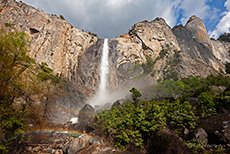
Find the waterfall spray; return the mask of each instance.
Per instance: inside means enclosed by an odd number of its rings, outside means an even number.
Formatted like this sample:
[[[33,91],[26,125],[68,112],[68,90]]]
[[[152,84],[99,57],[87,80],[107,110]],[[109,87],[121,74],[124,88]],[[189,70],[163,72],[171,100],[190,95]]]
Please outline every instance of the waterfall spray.
[[[107,103],[109,96],[108,98],[107,85],[107,77],[109,70],[109,63],[108,58],[109,54],[108,39],[106,38],[105,37],[104,42],[103,49],[101,58],[100,69],[100,80],[98,90],[96,94],[89,102],[89,104],[94,105],[102,105],[106,103]]]

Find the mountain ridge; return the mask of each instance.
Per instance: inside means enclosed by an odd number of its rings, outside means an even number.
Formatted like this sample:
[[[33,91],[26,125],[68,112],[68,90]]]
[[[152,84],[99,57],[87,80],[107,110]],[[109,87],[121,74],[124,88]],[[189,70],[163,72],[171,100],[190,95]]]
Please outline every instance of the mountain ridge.
[[[144,21],[136,23],[129,32],[118,37],[109,39],[109,44],[110,52],[109,56],[110,72],[108,78],[108,87],[111,92],[123,90],[123,98],[127,94],[129,89],[133,87],[144,88],[153,84],[160,80],[171,79],[176,79],[193,76],[205,77],[211,74],[217,75],[225,72],[225,63],[230,62],[230,54],[229,56],[230,43],[210,39],[206,29],[202,20],[195,16],[192,16],[185,26],[180,25],[171,29],[162,18],[157,18],[152,21]],[[103,41],[94,34],[85,32],[73,27],[72,25],[56,15],[49,15],[38,9],[27,5],[22,2],[17,2],[14,0],[5,0],[0,2],[0,27],[8,31],[22,31],[27,34],[31,42],[30,51],[29,55],[36,60],[37,63],[45,63],[54,70],[54,73],[63,76],[72,86],[75,90],[74,96],[70,96],[57,102],[62,105],[70,104],[70,106],[74,106],[78,109],[84,104],[96,93],[100,78],[99,73],[99,67]],[[85,97],[87,99],[76,99]],[[69,118],[74,115],[71,114]]]

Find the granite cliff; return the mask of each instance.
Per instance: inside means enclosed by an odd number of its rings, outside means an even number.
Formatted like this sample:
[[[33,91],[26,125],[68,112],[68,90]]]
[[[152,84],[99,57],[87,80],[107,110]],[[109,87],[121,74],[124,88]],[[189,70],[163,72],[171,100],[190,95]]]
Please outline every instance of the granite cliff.
[[[128,89],[134,86],[142,88],[148,87],[158,81],[165,79],[175,79],[192,76],[198,76],[205,77],[211,74],[225,73],[225,63],[230,62],[230,43],[216,40],[211,40],[208,35],[203,21],[196,16],[192,16],[185,26],[180,25],[171,29],[162,18],[157,18],[152,21],[143,21],[134,25],[128,33],[124,34],[117,38],[109,39],[109,46],[110,50],[109,57],[110,69],[108,86],[111,91],[118,91],[119,88],[124,90],[123,94],[128,93]],[[27,5],[22,2],[17,2],[13,0],[2,0],[0,4],[0,27],[8,31],[23,31],[28,35],[31,42],[30,51],[30,56],[35,59],[37,63],[45,63],[54,70],[54,73],[63,77],[68,81],[65,90],[69,93],[55,101],[56,106],[63,106],[74,109],[76,112],[67,114],[57,107],[51,119],[56,122],[61,123],[68,121],[72,117],[77,115],[78,111],[86,102],[91,97],[95,94],[99,82],[99,67],[103,41],[94,34],[85,32],[74,27],[62,18],[55,15],[49,15],[38,9]]]

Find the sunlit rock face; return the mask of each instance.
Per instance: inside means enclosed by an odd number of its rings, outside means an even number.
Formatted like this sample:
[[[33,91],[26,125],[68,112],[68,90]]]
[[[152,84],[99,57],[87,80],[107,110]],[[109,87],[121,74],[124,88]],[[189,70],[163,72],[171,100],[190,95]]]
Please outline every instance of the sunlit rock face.
[[[109,54],[109,71],[106,84],[111,99],[106,103],[111,103],[118,99],[122,98],[129,94],[129,90],[133,87],[140,89],[145,89],[159,81],[165,79],[177,79],[192,76],[198,76],[205,77],[211,74],[217,74],[225,71],[224,63],[230,62],[230,43],[221,41],[211,40],[208,35],[203,21],[196,16],[192,16],[185,26],[177,26],[171,29],[162,18],[157,18],[152,21],[143,21],[134,25],[129,32],[116,38],[109,38],[108,42]],[[53,101],[55,102],[51,116],[52,121],[63,123],[78,115],[79,109],[83,107],[97,92],[100,80],[100,68],[103,45],[104,40],[99,38],[94,35],[75,28],[69,23],[55,15],[49,15],[38,9],[27,5],[22,2],[17,2],[13,0],[4,0],[0,2],[0,27],[10,31],[23,31],[29,36],[30,44],[30,56],[35,59],[37,63],[45,63],[54,70],[54,73],[62,76],[68,81],[65,88],[66,95]]]

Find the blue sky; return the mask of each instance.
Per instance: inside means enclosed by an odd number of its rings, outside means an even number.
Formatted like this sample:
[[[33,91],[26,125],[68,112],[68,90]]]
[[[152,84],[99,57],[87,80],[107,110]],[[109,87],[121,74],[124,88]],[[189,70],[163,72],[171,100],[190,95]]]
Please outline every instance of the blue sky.
[[[60,15],[61,14],[65,17],[67,21],[74,25],[74,27],[88,31],[96,33],[102,38],[108,37],[109,38],[113,38],[128,32],[132,25],[140,21],[147,20],[153,20],[157,17],[161,17],[165,19],[169,26],[173,27],[179,24],[185,25],[190,16],[195,15],[203,20],[207,28],[207,30],[210,36],[216,38],[221,34],[225,32],[230,32],[230,0],[23,0],[23,2],[33,6],[39,8],[47,13]]]

